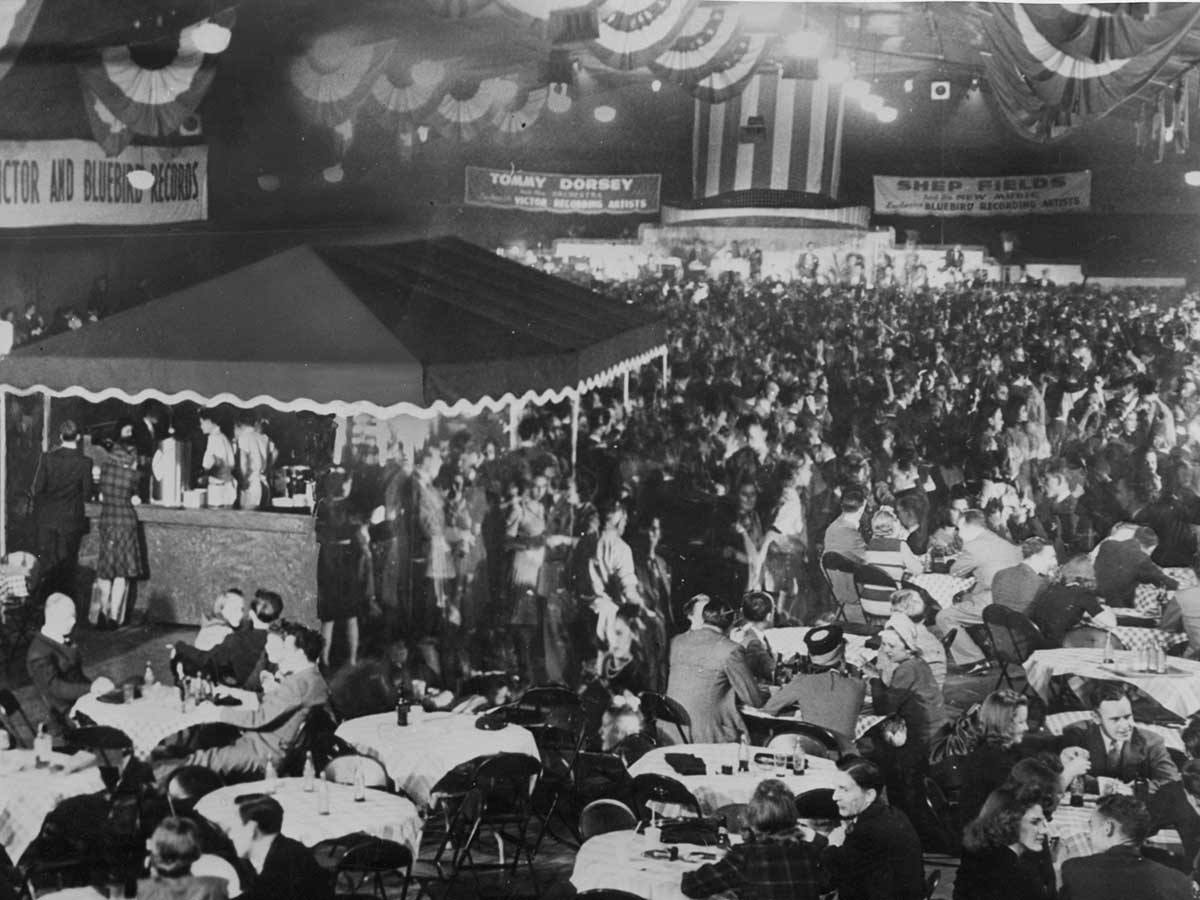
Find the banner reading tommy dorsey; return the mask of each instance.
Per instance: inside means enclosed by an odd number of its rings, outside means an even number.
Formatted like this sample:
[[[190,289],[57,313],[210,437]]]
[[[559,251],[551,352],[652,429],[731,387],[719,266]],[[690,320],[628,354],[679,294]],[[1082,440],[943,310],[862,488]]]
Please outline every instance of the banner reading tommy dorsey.
[[[0,142],[0,228],[22,228],[84,224],[105,225],[150,225],[202,220],[207,217],[207,148],[198,144],[173,148],[129,147],[116,157],[107,157],[95,142],[80,140]],[[142,167],[154,175],[154,186],[144,190],[134,189],[127,177],[130,171]]]
[[[471,205],[557,213],[594,214],[633,214],[658,212],[660,203],[661,176],[657,174],[623,175],[580,175],[530,172],[467,166],[466,171],[465,203]]]
[[[975,177],[906,177],[874,176],[874,212],[881,215],[920,216],[982,216],[1066,213],[1087,211],[1090,207],[1091,187],[1091,171],[1083,171],[1046,175]]]

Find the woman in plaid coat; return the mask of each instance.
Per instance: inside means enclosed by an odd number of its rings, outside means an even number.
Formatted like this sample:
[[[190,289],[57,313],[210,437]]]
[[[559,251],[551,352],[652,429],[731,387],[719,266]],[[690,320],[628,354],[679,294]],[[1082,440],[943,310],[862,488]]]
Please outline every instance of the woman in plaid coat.
[[[99,484],[101,499],[101,513],[99,519],[99,555],[97,569],[98,605],[99,627],[118,628],[124,623],[129,582],[144,575],[138,529],[139,523],[134,506],[139,484],[136,452],[131,441],[121,438],[101,469]]]

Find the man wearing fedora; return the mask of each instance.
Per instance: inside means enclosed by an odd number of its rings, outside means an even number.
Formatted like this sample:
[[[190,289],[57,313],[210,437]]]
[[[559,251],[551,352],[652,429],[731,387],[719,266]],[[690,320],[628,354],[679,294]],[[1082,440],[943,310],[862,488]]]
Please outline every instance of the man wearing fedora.
[[[854,736],[856,720],[866,694],[866,684],[857,669],[846,662],[843,629],[836,624],[811,628],[804,637],[808,655],[808,664],[805,670],[795,676],[768,700],[762,710],[768,714],[779,715],[793,709],[798,710],[803,721],[827,728],[851,740]]]

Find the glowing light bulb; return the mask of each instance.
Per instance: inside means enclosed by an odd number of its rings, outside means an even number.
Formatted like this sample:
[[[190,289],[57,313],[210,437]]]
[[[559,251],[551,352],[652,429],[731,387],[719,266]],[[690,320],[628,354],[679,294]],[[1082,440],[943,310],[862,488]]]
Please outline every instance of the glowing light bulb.
[[[1184,174],[1185,183],[1189,186],[1194,187],[1200,187],[1200,170],[1190,170]]]
[[[611,123],[616,118],[616,111],[613,107],[606,105],[595,107],[593,114],[596,121],[605,124]]]
[[[281,185],[281,181],[277,175],[264,173],[258,176],[257,181],[258,185],[262,191],[270,193],[278,190]]]
[[[342,165],[339,163],[328,167],[323,170],[322,176],[325,181],[332,184],[340,183],[344,178],[345,173]]]
[[[206,21],[190,30],[190,41],[198,51],[211,55],[218,54],[227,49],[231,41],[231,30],[212,21]]]
[[[156,181],[155,175],[151,172],[143,168],[137,168],[128,172],[126,177],[130,185],[137,190],[148,190],[153,187]]]
[[[651,80],[650,87],[651,91],[657,93],[661,90],[663,85],[662,81],[658,79]]]
[[[883,106],[875,112],[878,120],[882,123],[889,124],[895,121],[898,117],[898,111],[895,107]]]

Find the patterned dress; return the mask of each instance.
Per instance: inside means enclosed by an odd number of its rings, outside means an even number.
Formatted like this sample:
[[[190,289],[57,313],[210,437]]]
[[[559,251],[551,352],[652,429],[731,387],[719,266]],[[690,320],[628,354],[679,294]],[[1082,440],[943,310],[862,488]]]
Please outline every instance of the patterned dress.
[[[99,546],[97,577],[107,580],[119,577],[137,579],[144,575],[138,528],[139,522],[131,498],[137,494],[140,477],[136,465],[136,456],[117,450],[103,465],[100,476],[101,510],[99,521]]]

